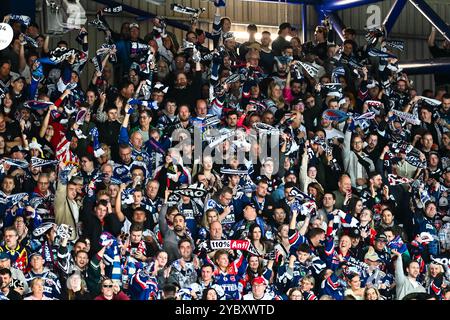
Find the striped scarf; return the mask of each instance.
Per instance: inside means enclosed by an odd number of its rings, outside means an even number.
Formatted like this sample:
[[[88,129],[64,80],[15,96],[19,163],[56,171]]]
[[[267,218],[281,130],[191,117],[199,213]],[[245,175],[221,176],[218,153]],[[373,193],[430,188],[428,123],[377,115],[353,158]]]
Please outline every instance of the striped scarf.
[[[120,256],[120,251],[117,239],[107,232],[103,232],[100,238],[101,244],[106,242],[110,243],[105,251],[104,255],[105,267],[106,265],[105,271],[106,275],[113,280],[117,280],[120,281],[121,279],[122,272]]]

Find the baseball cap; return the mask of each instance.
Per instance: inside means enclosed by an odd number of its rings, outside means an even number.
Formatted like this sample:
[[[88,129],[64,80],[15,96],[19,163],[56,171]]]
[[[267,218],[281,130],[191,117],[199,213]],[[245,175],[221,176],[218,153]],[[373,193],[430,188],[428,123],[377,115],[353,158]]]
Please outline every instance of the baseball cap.
[[[244,206],[244,209],[248,207],[246,206],[250,206],[255,209],[256,209],[256,207],[254,203],[252,202],[248,203]]]
[[[140,29],[139,24],[135,23],[130,23],[129,26],[130,29],[134,27],[134,28],[138,28],[139,30],[139,27]]]
[[[351,228],[349,231],[349,237],[354,238],[359,238],[361,235],[360,230],[357,228]]]
[[[29,257],[29,261],[31,261],[32,257],[36,256],[40,256],[42,255],[38,252],[34,252],[30,254]]]
[[[447,198],[442,196],[442,197],[439,198],[439,203],[438,201],[439,207],[444,207],[444,208],[448,206],[449,204],[448,205],[448,200]]]
[[[18,145],[16,147],[15,145],[12,149],[11,147],[10,153],[13,154],[15,152],[21,152],[25,154],[27,153],[27,149],[26,151],[22,146]]]
[[[386,236],[387,235],[381,234],[377,234],[375,238],[375,241],[388,242],[388,240]]]
[[[1,252],[0,255],[0,260],[5,260],[10,259],[10,256],[5,252]]]
[[[260,284],[258,285],[262,284],[266,285],[267,283],[265,279],[266,278],[261,277],[263,276],[257,276],[259,277],[255,277],[252,281],[251,283],[252,285],[256,284]]]
[[[286,171],[284,176],[285,178],[289,176],[290,175],[296,175],[296,174],[295,170],[291,169],[290,169]]]
[[[24,77],[19,74],[15,73],[11,73],[12,77],[12,82],[14,82],[18,80],[22,80],[24,81],[26,80],[25,77]]]

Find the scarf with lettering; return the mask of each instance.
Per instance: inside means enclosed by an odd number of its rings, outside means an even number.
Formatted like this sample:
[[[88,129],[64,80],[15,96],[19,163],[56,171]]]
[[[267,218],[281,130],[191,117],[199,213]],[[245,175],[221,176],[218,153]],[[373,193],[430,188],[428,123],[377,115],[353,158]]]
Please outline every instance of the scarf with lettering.
[[[121,266],[120,251],[118,242],[116,238],[111,234],[107,232],[103,232],[100,237],[100,245],[107,245],[104,255],[105,269],[105,274],[113,280],[121,280],[122,273]]]

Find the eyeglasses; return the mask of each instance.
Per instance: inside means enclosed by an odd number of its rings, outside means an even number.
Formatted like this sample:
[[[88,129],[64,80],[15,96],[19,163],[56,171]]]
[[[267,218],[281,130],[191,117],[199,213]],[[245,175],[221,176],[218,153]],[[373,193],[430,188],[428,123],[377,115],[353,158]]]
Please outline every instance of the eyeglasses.
[[[101,287],[106,288],[111,288],[114,286],[111,284],[105,284]]]

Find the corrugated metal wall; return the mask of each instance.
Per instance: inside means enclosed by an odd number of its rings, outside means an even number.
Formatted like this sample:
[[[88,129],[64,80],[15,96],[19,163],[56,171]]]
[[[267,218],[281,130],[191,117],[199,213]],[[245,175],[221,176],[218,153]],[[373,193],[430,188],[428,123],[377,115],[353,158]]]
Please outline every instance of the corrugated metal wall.
[[[431,25],[417,9],[408,1],[391,32],[390,38],[404,40],[406,44],[406,49],[404,53],[400,55],[400,60],[410,60],[431,58],[427,44],[427,40],[431,29]],[[367,6],[342,11],[339,14],[344,24],[359,30],[358,43],[364,43],[363,31],[361,30],[364,26],[369,15],[367,13]],[[426,1],[445,22],[450,23],[450,0],[445,0],[433,1],[428,0]],[[427,88],[434,89],[433,79],[433,75],[419,75],[410,77],[414,82],[415,87],[420,90]],[[390,0],[378,3],[381,9],[382,22],[389,11],[392,5],[395,1]],[[437,39],[443,39],[442,35],[438,34]]]
[[[227,7],[221,11],[236,24],[234,31],[245,31],[247,23],[254,23],[258,25],[274,26],[268,30],[275,32],[277,27],[281,22],[288,21],[300,29],[301,21],[301,6],[295,5],[287,5],[281,1],[277,3],[259,3],[251,1],[227,0]],[[431,29],[431,25],[408,1],[393,29],[390,38],[395,39],[402,39],[406,41],[406,52],[399,57],[403,60],[421,59],[430,57],[426,43],[426,40]],[[207,7],[207,12],[203,13],[200,20],[200,28],[210,31],[215,8],[211,2],[202,0],[166,1],[165,5],[157,6],[142,0],[122,0],[123,3],[146,11],[187,21],[187,16],[171,11],[170,4],[174,2],[193,7]],[[366,6],[338,12],[344,24],[357,30],[358,36],[358,43],[362,44],[365,42],[363,29],[369,16]],[[427,1],[436,12],[445,20],[450,22],[450,0],[438,0],[434,1]],[[111,27],[118,32],[122,23],[126,21],[134,21],[135,16],[125,13],[107,17]],[[427,88],[434,88],[431,74],[421,76],[412,76],[416,87],[420,90]],[[93,20],[97,8],[104,7],[90,0],[79,0],[87,12],[88,20]],[[93,28],[89,26],[89,42],[92,48],[103,43],[104,36],[102,32],[98,32]],[[309,6],[308,13],[308,29],[307,38],[311,39],[314,27],[317,23],[317,15],[314,9]],[[78,45],[74,40],[77,32],[73,31],[63,36],[57,36],[51,41],[54,45],[58,40],[63,39],[69,42],[71,46],[77,47]],[[386,0],[377,3],[381,9],[381,16],[383,20],[395,0]],[[152,27],[150,21],[144,21],[139,23],[141,27],[141,33],[142,37],[150,31]],[[82,78],[83,83],[87,83],[88,75],[92,75],[93,67],[90,63]],[[180,39],[184,36],[185,32],[177,29],[169,28]],[[94,50],[89,53],[93,54]]]

